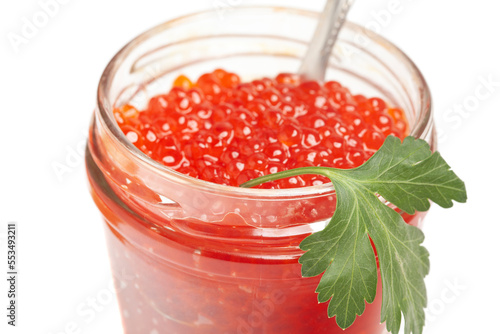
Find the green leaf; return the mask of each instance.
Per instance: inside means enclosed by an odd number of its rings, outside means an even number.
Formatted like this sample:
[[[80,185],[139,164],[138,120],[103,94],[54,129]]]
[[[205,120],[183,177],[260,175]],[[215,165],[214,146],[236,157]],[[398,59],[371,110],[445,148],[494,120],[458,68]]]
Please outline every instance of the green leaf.
[[[357,180],[372,191],[376,192],[405,212],[412,214],[416,211],[427,211],[430,206],[428,199],[445,208],[453,206],[452,200],[464,203],[467,198],[464,184],[453,172],[438,152],[432,154],[428,143],[422,140],[411,137],[406,137],[402,145],[400,140],[393,136],[389,136],[383,145],[370,160],[361,166],[348,172],[348,176]]]
[[[358,199],[357,194],[360,190],[340,182],[336,188],[337,194],[337,207],[334,217],[325,229],[308,237],[300,244],[300,248],[309,251],[302,256],[299,261],[302,265],[302,276],[307,277],[315,276],[325,272],[316,290],[319,302],[325,302],[335,296],[331,301],[328,308],[328,314],[331,318],[336,315],[337,324],[344,329],[352,325],[357,315],[361,315],[365,308],[365,300],[372,303],[375,297],[377,282],[377,268],[375,256],[366,229],[366,219],[364,201]]]
[[[421,334],[425,321],[424,309],[427,302],[424,278],[429,273],[429,254],[422,244],[425,236],[419,229],[405,223],[401,216],[382,201],[377,194],[408,213],[428,210],[431,200],[443,207],[451,207],[454,201],[465,202],[467,198],[464,184],[451,170],[439,153],[432,153],[427,142],[407,136],[403,143],[395,137],[389,136],[379,150],[362,166],[349,170],[321,167],[299,168],[258,178],[241,185],[247,187],[282,178],[304,174],[318,174],[326,176],[332,181],[337,195],[337,206],[333,217],[325,229],[309,236],[302,241],[300,248],[307,252],[298,260],[302,265],[302,276],[309,277],[323,274],[317,289],[319,303],[329,301],[328,316],[335,316],[338,325],[345,329],[352,325],[357,316],[364,312],[366,302],[373,302],[377,285],[377,267],[374,252],[370,242],[371,237],[378,254],[383,290],[381,322],[385,322],[389,332],[399,333],[402,314],[405,319],[405,333]]]

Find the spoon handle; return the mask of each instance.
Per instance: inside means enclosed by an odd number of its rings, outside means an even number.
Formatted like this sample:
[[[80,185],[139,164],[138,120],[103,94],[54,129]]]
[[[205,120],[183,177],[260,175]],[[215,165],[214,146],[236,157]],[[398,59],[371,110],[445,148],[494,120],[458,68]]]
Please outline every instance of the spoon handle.
[[[354,0],[327,0],[325,7],[321,15],[317,26],[315,32],[300,66],[299,70],[299,74],[303,79],[310,80],[323,81],[331,52],[351,5]]]

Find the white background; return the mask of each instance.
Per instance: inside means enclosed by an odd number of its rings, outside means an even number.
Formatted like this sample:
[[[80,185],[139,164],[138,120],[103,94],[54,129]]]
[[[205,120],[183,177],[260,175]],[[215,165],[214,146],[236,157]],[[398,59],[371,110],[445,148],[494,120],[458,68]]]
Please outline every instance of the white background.
[[[79,327],[79,333],[122,333],[116,301],[107,299],[111,279],[100,217],[88,194],[82,156],[71,152],[80,152],[95,103],[97,83],[104,67],[121,46],[141,32],[159,23],[189,12],[218,7],[228,11],[233,6],[254,4],[258,1],[234,0],[172,1],[66,0],[45,25],[16,48],[10,42],[8,36],[19,35],[26,19],[30,21],[43,9],[38,0],[1,1],[0,8],[0,239],[0,333],[14,333],[69,334],[73,326]],[[440,152],[467,185],[469,200],[448,210],[433,206],[425,223],[426,247],[430,250],[432,267],[427,280],[429,303],[426,333],[499,333],[500,297],[499,287],[500,219],[496,211],[500,204],[498,168],[499,147],[497,134],[500,127],[500,53],[498,38],[500,26],[498,1],[486,0],[357,0],[349,16],[350,20],[375,28],[401,48],[418,64],[433,92],[435,119],[440,131]],[[7,288],[5,283],[6,259],[5,230],[8,221],[17,221],[19,226],[19,269],[18,328],[7,328],[5,314]],[[325,3],[321,0],[288,1],[271,2],[318,10]],[[59,178],[53,169],[54,162],[68,165],[67,158],[71,161],[70,171]],[[488,92],[481,79],[496,82],[487,96],[475,97],[478,88],[482,93]],[[98,310],[91,316],[89,302],[98,296]],[[398,13],[382,16],[391,7],[390,3],[398,4]]]

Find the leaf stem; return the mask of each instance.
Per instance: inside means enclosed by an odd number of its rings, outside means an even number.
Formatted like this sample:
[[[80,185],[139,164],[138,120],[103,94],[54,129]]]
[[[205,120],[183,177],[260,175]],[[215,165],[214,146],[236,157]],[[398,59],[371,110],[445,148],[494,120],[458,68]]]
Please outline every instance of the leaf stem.
[[[272,174],[265,175],[251,180],[244,183],[240,185],[240,187],[249,188],[265,183],[285,178],[301,175],[311,174],[316,175],[322,175],[332,180],[336,174],[335,172],[336,168],[324,167],[300,167]]]

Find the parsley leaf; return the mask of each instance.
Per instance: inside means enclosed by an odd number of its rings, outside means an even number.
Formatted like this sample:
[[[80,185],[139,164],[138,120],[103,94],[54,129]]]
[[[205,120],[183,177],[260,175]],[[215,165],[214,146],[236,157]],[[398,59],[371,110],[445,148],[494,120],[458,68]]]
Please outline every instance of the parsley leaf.
[[[424,309],[427,303],[424,277],[429,273],[429,254],[422,244],[424,236],[420,229],[405,223],[400,214],[381,201],[377,194],[409,214],[430,209],[429,199],[446,209],[454,205],[452,201],[465,202],[467,197],[464,183],[451,170],[439,153],[432,153],[428,144],[422,140],[408,137],[402,142],[394,136],[389,136],[379,150],[362,166],[347,170],[323,167],[311,167],[299,168],[264,176],[247,182],[240,186],[249,187],[273,180],[304,174],[318,174],[328,177],[333,183],[337,197],[337,206],[333,217],[324,230],[314,233],[303,240],[299,247],[306,252],[299,260],[302,265],[302,276],[309,277],[323,275],[316,290],[319,302],[329,302],[328,317],[336,316],[337,325],[344,329],[352,325],[356,317],[364,312],[366,300],[369,304],[374,301],[377,284],[377,265],[370,237],[378,253],[383,290],[383,296],[381,320],[392,334],[400,331],[402,313],[405,319],[405,333],[421,334],[425,321]]]

